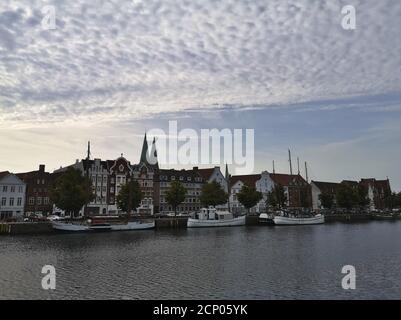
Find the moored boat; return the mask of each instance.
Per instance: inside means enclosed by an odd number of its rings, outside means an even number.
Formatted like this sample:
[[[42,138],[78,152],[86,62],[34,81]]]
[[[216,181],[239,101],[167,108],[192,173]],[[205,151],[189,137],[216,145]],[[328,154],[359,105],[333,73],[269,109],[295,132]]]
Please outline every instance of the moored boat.
[[[246,217],[244,216],[234,217],[232,213],[225,211],[219,211],[212,207],[207,208],[202,208],[200,212],[195,214],[195,218],[188,218],[187,226],[188,228],[205,227],[219,227],[240,226],[245,225],[245,221]]]
[[[274,224],[273,217],[274,219],[274,215],[265,213],[261,213],[259,216],[259,223],[262,224],[272,225]]]
[[[52,224],[53,229],[60,231],[69,232],[83,232],[106,231],[121,231],[140,230],[151,229],[155,227],[155,222],[129,221],[124,220],[119,217],[95,217],[79,223],[75,222],[67,222],[53,221]]]
[[[321,214],[313,215],[293,215],[281,213],[282,214],[274,216],[273,220],[275,225],[305,225],[322,224],[325,222],[324,217],[325,216]]]

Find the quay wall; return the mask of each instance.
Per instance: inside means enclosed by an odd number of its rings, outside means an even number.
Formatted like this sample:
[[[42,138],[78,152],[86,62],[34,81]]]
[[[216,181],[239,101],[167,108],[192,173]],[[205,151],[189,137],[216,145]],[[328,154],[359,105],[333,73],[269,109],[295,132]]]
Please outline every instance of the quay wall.
[[[34,234],[45,234],[54,233],[51,223],[47,222],[16,222],[14,223],[0,223],[0,235],[13,235]]]
[[[371,220],[371,215],[367,213],[357,214],[350,214],[344,213],[346,214],[326,214],[325,217],[325,222],[353,222]]]

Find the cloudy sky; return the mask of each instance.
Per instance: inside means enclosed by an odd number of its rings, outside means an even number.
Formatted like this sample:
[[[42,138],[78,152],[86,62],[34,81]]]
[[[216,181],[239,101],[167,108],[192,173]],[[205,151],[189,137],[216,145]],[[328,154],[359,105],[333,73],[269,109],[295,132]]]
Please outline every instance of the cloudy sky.
[[[85,156],[86,141],[92,140],[92,154],[97,157],[114,159],[122,153],[135,163],[138,159],[144,130],[168,127],[168,120],[178,120],[179,128],[251,128],[255,130],[255,171],[270,170],[275,159],[277,171],[288,172],[287,147],[291,148],[294,155],[309,163],[311,179],[333,181],[365,177],[390,178],[394,189],[401,190],[401,1],[345,0],[259,0],[53,0],[0,0],[0,169],[16,172],[35,169],[42,162],[51,170]],[[342,17],[341,8],[352,4],[356,10],[356,30],[344,30],[341,25]],[[55,29],[47,28],[51,11],[48,6],[55,8]]]

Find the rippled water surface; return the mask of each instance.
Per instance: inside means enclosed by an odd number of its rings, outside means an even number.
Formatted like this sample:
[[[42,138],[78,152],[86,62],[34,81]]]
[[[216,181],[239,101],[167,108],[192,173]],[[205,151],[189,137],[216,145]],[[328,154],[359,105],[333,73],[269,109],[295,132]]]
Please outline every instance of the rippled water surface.
[[[40,236],[30,236],[0,237],[0,298],[5,299],[213,299],[330,299],[358,299],[367,298],[392,299],[401,299],[401,221],[395,222],[374,222],[355,224],[328,224],[316,226],[281,227],[248,227],[154,231],[144,231],[86,234],[63,234]],[[56,291],[46,291],[41,288],[41,267],[48,264],[56,266]],[[346,291],[341,288],[341,270],[343,265],[354,265],[357,272],[356,290]]]

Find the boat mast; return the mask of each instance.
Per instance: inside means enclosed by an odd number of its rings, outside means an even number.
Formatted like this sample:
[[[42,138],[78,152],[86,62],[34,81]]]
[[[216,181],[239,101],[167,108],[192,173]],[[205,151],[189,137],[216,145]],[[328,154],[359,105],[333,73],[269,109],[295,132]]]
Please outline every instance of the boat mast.
[[[308,174],[307,163],[305,160],[305,170],[306,182],[309,183],[308,178]]]

